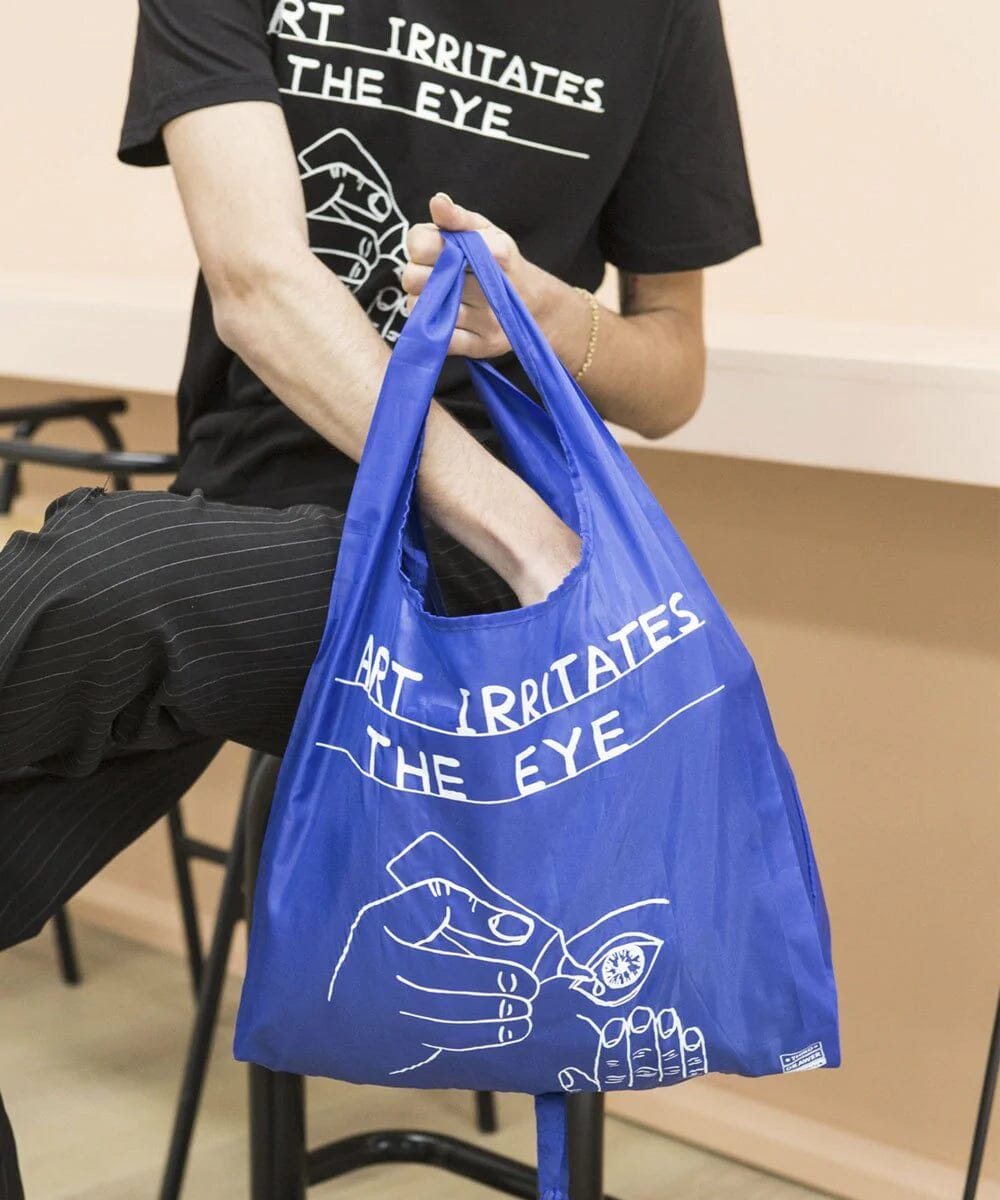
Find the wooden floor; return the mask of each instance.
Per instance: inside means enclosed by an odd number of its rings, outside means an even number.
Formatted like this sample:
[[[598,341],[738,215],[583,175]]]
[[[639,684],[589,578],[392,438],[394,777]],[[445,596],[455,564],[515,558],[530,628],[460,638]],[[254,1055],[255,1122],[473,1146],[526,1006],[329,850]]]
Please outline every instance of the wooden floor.
[[[28,1200],[151,1200],[155,1198],[191,1012],[183,964],[176,958],[87,926],[76,927],[85,977],[82,986],[67,989],[59,980],[50,933],[0,956],[0,1085],[17,1132]],[[805,1200],[818,1194],[613,1119],[607,1133],[607,1187],[625,1200]],[[243,1069],[232,1060],[229,1045],[238,990],[232,983],[226,1001],[185,1192],[185,1200],[246,1200],[245,1095]],[[310,1139],[316,1143],[347,1133],[384,1125],[416,1125],[474,1138],[471,1098],[463,1093],[379,1089],[317,1081],[309,1086]],[[492,1191],[425,1167],[377,1167],[311,1190],[310,1197],[451,1200],[496,1196]],[[501,1132],[486,1140],[499,1151],[530,1159],[533,1149],[530,1099],[502,1095],[499,1105]]]

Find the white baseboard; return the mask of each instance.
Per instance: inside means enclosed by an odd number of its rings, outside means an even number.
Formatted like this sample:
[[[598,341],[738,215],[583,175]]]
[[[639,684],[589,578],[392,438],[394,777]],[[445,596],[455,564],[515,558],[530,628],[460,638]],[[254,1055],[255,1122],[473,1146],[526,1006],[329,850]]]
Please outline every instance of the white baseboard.
[[[791,317],[718,316],[709,325],[709,358],[705,400],[693,420],[669,438],[651,443],[627,431],[615,430],[624,445],[658,447],[738,458],[995,487],[1000,485],[1000,337],[991,331],[928,329],[826,321],[806,321]]]
[[[828,1193],[854,1200],[957,1200],[962,1195],[964,1171],[949,1166],[725,1090],[710,1078],[655,1092],[617,1093],[608,1100],[609,1112]],[[977,1200],[1000,1200],[1000,1183],[981,1180]]]

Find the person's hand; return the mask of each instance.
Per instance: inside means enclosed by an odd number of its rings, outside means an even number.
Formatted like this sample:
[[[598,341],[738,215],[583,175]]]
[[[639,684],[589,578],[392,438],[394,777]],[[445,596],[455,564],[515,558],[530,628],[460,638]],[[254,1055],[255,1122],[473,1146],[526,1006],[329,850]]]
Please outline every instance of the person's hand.
[[[402,273],[402,287],[407,294],[406,311],[408,315],[426,283],[443,247],[442,229],[452,231],[479,230],[498,265],[504,270],[518,294],[530,310],[534,311],[536,295],[541,296],[545,273],[524,258],[513,238],[483,215],[456,205],[446,193],[437,193],[430,200],[431,222],[412,225],[408,233],[406,245],[409,260]],[[510,350],[510,343],[489,306],[475,277],[469,272],[464,288],[456,328],[448,349],[448,354],[477,358],[494,358]]]
[[[666,1008],[655,1013],[651,1007],[637,1006],[626,1017],[614,1017],[601,1027],[586,1017],[580,1017],[593,1027],[598,1038],[594,1061],[585,1068],[567,1067],[559,1073],[559,1086],[566,1092],[650,1087],[671,1083],[707,1073],[707,1063],[704,1036],[697,1026],[685,1027],[674,1008]]]

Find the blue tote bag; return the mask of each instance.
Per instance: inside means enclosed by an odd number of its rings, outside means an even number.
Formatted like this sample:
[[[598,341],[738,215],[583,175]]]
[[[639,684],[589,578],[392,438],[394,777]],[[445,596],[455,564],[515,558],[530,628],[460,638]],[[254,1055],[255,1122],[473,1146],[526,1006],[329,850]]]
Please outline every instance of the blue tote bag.
[[[517,1091],[539,1096],[540,1188],[550,1198],[565,1194],[561,1093],[665,1086],[714,1071],[753,1076],[838,1065],[840,1053],[828,923],[819,879],[793,776],[776,739],[754,663],[662,510],[527,312],[478,233],[446,233],[442,252],[391,356],[350,501],[325,630],[283,762],[262,855],[235,1055],[277,1070],[383,1085]],[[582,538],[581,560],[545,601],[506,612],[456,616],[443,613],[412,502],[425,418],[454,327],[467,265],[472,269],[545,407],[537,406],[485,361],[467,364],[511,464]]]

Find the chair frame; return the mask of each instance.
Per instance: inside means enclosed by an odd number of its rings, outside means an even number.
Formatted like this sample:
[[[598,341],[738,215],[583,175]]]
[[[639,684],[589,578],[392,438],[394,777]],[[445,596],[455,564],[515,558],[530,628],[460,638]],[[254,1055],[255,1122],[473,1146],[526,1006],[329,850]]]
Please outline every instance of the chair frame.
[[[348,1137],[312,1149],[307,1146],[304,1078],[249,1064],[250,1200],[305,1200],[308,1188],[368,1165],[421,1162],[476,1181],[503,1193],[532,1200],[537,1196],[536,1168],[459,1139],[418,1129],[382,1129]],[[259,859],[280,761],[254,751],[250,759],[219,900],[211,947],[206,963],[159,1200],[178,1200],[202,1090],[235,924],[247,915],[256,884]],[[613,1200],[603,1197],[603,1096],[597,1093],[569,1096],[570,1200]],[[477,1100],[481,1131],[488,1132],[496,1127],[492,1093],[478,1093]]]

